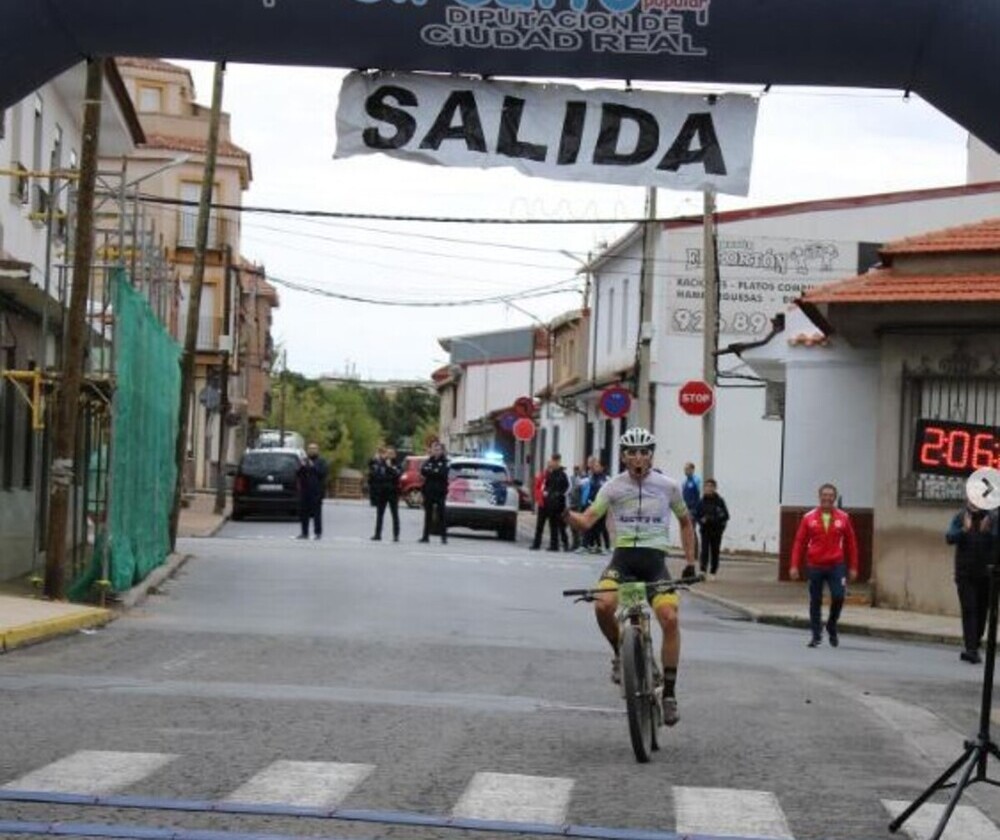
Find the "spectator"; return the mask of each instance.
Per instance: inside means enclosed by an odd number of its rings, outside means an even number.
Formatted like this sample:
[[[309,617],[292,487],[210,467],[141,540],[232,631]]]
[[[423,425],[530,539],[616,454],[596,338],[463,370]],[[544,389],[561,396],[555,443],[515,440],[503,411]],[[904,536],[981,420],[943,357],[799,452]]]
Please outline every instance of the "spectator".
[[[424,524],[423,535],[419,542],[428,542],[435,518],[440,528],[441,543],[447,543],[447,526],[445,514],[445,504],[447,495],[449,463],[442,445],[439,441],[434,441],[431,446],[429,457],[421,467],[421,473],[424,479],[423,491],[424,509]]]
[[[694,521],[695,511],[702,494],[702,485],[701,478],[695,473],[695,463],[688,462],[684,465],[683,472],[685,477],[681,486],[683,499],[688,509],[690,518]],[[697,529],[694,529],[695,537],[695,554],[699,557],[700,549]]]
[[[297,475],[297,485],[299,496],[299,510],[301,529],[298,539],[308,539],[311,521],[315,539],[321,539],[323,529],[322,522],[322,506],[326,491],[328,468],[327,462],[320,456],[318,444],[311,442],[307,448],[307,457],[300,464]]]
[[[819,487],[819,506],[804,515],[797,530],[792,550],[789,571],[792,581],[800,578],[800,567],[804,558],[809,584],[811,639],[808,646],[813,649],[822,643],[822,626],[821,615],[824,582],[830,590],[831,602],[826,628],[831,646],[837,647],[839,643],[838,623],[845,596],[847,575],[853,583],[858,576],[858,553],[856,537],[849,515],[835,506],[839,493],[834,485],[827,483]]]
[[[702,573],[709,573],[714,580],[718,573],[722,537],[730,516],[724,499],[717,493],[717,482],[713,479],[706,479],[704,483],[704,492],[696,506],[694,518],[699,527],[701,538],[700,569]]]
[[[385,509],[389,508],[392,520],[394,542],[398,542],[400,531],[398,504],[399,493],[398,486],[400,471],[395,462],[395,451],[390,448],[380,446],[369,464],[368,482],[372,501],[376,508],[375,532],[371,538],[374,542],[381,540]]]
[[[691,462],[687,462],[684,466],[683,470],[685,478],[682,484],[682,493],[685,504],[688,508],[689,514],[693,514],[696,507],[701,498],[702,492],[702,484],[701,479],[695,472],[695,464]]]
[[[582,494],[587,478],[582,467],[578,465],[574,465],[572,476],[569,476],[570,486],[567,498],[568,509],[578,512],[582,511]],[[573,528],[571,536],[571,541],[570,550],[576,551],[580,549],[580,534]]]
[[[536,550],[540,549],[542,536],[546,522],[548,522],[550,533],[549,551],[558,551],[561,537],[565,548],[569,545],[562,520],[562,515],[566,508],[566,496],[569,489],[569,481],[561,464],[561,456],[555,452],[550,458],[544,475],[543,486],[543,499],[538,513],[534,538],[530,548]]]
[[[961,611],[964,648],[960,655],[961,660],[974,664],[982,662],[979,650],[987,622],[990,566],[996,560],[997,542],[1000,537],[1000,514],[996,511],[987,511],[979,508],[970,501],[960,512],[956,513],[946,534],[947,543],[955,546],[954,575]]]
[[[601,554],[610,549],[610,536],[608,531],[606,515],[600,517],[590,529],[584,534],[584,544],[589,552],[595,554]],[[588,484],[588,491],[585,499],[584,510],[590,506],[596,498],[598,493],[607,481],[608,477],[603,464],[595,457],[592,463],[590,480]]]

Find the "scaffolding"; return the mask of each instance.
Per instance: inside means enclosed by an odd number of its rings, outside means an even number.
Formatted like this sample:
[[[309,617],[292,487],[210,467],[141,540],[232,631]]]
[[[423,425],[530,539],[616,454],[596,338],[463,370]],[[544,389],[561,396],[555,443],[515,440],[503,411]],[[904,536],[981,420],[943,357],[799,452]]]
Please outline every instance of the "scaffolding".
[[[2,371],[2,381],[6,381],[28,406],[33,439],[32,470],[35,504],[31,580],[40,585],[48,520],[48,501],[53,481],[71,481],[71,542],[67,572],[72,598],[87,599],[95,590],[101,602],[112,587],[112,548],[124,535],[111,533],[115,480],[116,406],[120,398],[117,370],[115,283],[123,283],[144,302],[149,315],[166,330],[178,281],[166,259],[163,238],[138,193],[138,180],[129,182],[125,160],[119,170],[98,172],[98,197],[95,212],[95,258],[88,281],[85,365],[74,464],[50,464],[51,449],[48,431],[59,396],[64,336],[61,330],[53,329],[53,312],[66,313],[72,267],[76,171],[56,169],[39,173],[22,168],[0,169],[0,174],[13,180],[12,190],[33,206],[27,218],[46,225],[40,332],[33,366]],[[63,244],[61,260],[53,259],[57,241]],[[119,527],[128,527],[128,521],[119,520]]]

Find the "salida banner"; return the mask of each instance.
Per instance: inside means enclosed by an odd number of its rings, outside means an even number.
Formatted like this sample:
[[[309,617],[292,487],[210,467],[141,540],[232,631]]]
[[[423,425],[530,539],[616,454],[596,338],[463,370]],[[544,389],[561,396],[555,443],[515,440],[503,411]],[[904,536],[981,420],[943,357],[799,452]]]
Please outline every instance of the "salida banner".
[[[513,167],[527,175],[553,179],[664,187],[691,190],[707,188],[731,194],[748,194],[757,104],[753,96],[729,94],[708,98],[698,95],[633,91],[585,90],[569,85],[485,81],[447,76],[354,72],[343,81],[337,114],[337,158],[376,152],[423,163],[476,168]]]

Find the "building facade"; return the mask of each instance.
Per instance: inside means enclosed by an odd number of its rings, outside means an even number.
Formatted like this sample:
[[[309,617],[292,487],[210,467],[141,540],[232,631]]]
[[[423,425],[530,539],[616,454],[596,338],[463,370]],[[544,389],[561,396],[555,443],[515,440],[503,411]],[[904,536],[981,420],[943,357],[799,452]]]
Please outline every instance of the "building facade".
[[[1000,183],[819,201],[715,214],[719,271],[719,349],[762,341],[772,329],[772,320],[807,289],[838,277],[853,276],[877,262],[879,244],[937,225],[959,224],[981,218],[1000,202]],[[700,474],[704,440],[701,420],[680,411],[677,394],[685,382],[704,378],[702,321],[704,310],[703,230],[700,219],[665,223],[657,242],[650,317],[640,326],[641,237],[637,229],[593,268],[592,354],[596,354],[594,397],[616,377],[633,384],[638,378],[634,368],[641,339],[650,341],[651,424],[658,440],[657,464],[669,474],[679,475],[685,462],[692,461]],[[781,551],[781,507],[812,503],[816,484],[833,476],[814,476],[806,499],[792,498],[782,484],[782,453],[795,424],[782,413],[782,383],[763,380],[735,354],[719,355],[715,395],[714,476],[734,515],[726,534],[727,549],[773,554]],[[870,519],[874,500],[866,481],[846,501]],[[627,418],[604,422],[606,438],[638,420],[638,407]],[[628,330],[624,341],[604,331],[618,320],[618,330]],[[621,313],[624,296],[630,315]]]
[[[1000,217],[981,222],[932,232],[887,244],[880,252],[882,268],[846,280],[818,286],[804,294],[784,333],[746,356],[767,377],[784,368],[789,431],[785,443],[783,512],[790,500],[805,508],[815,505],[816,476],[829,476],[848,498],[869,498],[873,521],[870,557],[875,603],[892,608],[957,615],[959,611],[952,579],[952,549],[943,542],[952,515],[965,504],[965,474],[944,476],[921,471],[914,458],[917,424],[922,420],[966,423],[1000,429],[1000,259]],[[996,460],[996,453],[979,453]]]
[[[264,347],[256,346],[252,354],[242,353],[239,329],[246,324],[244,285],[253,299],[252,310],[278,302],[272,287],[264,294],[252,273],[245,270],[241,251],[239,210],[214,210],[210,211],[204,279],[199,306],[194,387],[195,399],[191,408],[185,484],[188,489],[213,489],[218,479],[222,423],[230,424],[223,461],[233,462],[246,446],[255,418],[247,414],[252,405],[248,389],[256,389],[261,401],[264,389],[262,364],[271,364]],[[118,58],[117,63],[146,135],[146,140],[127,161],[127,182],[140,182],[143,196],[176,201],[179,205],[147,202],[141,206],[155,228],[176,282],[164,316],[173,335],[184,344],[195,253],[197,213],[206,156],[210,109],[197,103],[192,77],[185,68],[158,59]],[[251,155],[231,140],[229,114],[222,113],[212,202],[238,208],[252,180]],[[220,392],[223,366],[228,366],[230,412],[222,413]],[[250,321],[259,325],[271,319],[252,311]],[[242,369],[245,360],[251,368]]]
[[[0,375],[0,484],[0,580],[25,574],[38,564],[47,521],[49,434],[41,401],[33,399],[32,382],[18,376],[27,373],[49,378],[61,365],[63,316],[71,282],[72,241],[76,185],[82,144],[82,121],[87,65],[79,64],[62,73],[18,103],[0,113]],[[112,61],[105,61],[99,142],[100,155],[119,160],[133,151],[145,138],[124,85]],[[69,526],[72,533],[85,533],[82,504],[74,503],[75,521]],[[94,285],[91,281],[89,313],[94,316]],[[91,370],[99,353],[95,352],[89,358]]]

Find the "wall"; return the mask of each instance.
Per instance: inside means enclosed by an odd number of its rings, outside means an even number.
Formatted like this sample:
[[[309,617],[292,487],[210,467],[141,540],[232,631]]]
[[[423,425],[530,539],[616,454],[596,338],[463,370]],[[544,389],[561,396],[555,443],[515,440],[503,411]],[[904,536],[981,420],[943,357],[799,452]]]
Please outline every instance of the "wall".
[[[933,362],[954,352],[954,336],[887,334],[882,338],[876,452],[875,508],[876,598],[880,606],[954,615],[959,613],[952,574],[954,551],[944,541],[944,534],[954,513],[962,507],[960,502],[940,504],[930,503],[898,505],[898,467],[900,455],[901,395],[903,366],[906,362],[913,367],[925,360]],[[1000,337],[996,334],[977,334],[967,331],[958,334],[981,361],[985,370],[1000,354]]]

